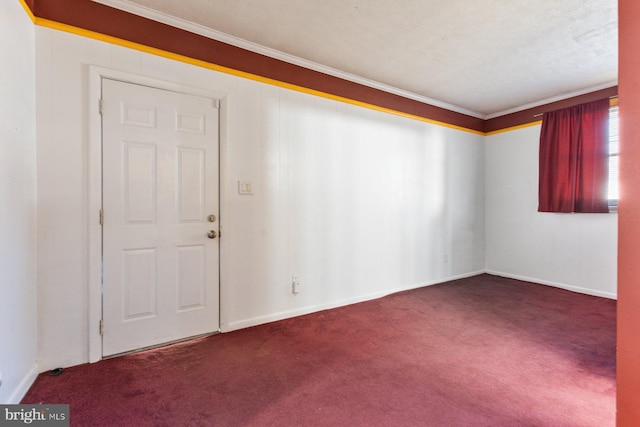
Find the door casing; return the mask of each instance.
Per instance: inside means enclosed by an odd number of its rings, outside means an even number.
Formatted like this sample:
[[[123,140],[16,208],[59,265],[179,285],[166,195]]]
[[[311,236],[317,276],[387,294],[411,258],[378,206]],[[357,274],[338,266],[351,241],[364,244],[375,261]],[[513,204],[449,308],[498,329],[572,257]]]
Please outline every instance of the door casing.
[[[87,113],[87,179],[88,196],[87,211],[88,237],[88,264],[87,268],[88,278],[88,307],[87,320],[88,342],[88,361],[92,363],[102,359],[102,341],[100,331],[102,316],[102,227],[100,223],[100,211],[102,207],[102,126],[100,112],[100,101],[102,93],[102,79],[106,78],[192,95],[220,100],[219,171],[219,192],[220,230],[224,229],[227,209],[225,193],[227,170],[227,116],[229,97],[225,93],[135,74],[96,66],[89,66],[88,70]],[[220,330],[225,332],[226,326],[223,299],[225,239],[220,239]]]

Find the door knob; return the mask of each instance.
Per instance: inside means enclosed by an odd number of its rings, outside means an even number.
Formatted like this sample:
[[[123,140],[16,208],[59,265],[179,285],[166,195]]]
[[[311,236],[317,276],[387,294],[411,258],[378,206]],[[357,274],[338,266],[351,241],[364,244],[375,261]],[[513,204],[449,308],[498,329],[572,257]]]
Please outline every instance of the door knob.
[[[208,238],[212,239],[216,238],[217,234],[215,230],[209,230],[207,235],[208,237]]]

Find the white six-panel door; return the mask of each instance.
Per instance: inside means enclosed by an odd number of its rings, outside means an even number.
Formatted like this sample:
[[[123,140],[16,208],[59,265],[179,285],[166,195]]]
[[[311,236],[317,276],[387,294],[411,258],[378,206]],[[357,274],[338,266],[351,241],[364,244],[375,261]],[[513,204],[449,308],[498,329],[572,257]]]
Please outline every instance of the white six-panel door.
[[[219,232],[218,113],[215,100],[107,79],[102,80],[103,170],[103,357],[219,330]]]

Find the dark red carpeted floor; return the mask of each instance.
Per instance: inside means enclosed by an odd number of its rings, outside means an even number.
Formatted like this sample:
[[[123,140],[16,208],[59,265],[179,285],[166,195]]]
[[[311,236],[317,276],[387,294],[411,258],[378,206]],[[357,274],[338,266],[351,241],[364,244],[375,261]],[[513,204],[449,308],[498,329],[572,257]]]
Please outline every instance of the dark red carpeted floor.
[[[488,275],[483,275],[397,294],[385,298],[91,364],[68,368],[58,377],[41,374],[22,403],[69,403],[72,426],[527,426],[613,426],[615,422],[615,301]]]

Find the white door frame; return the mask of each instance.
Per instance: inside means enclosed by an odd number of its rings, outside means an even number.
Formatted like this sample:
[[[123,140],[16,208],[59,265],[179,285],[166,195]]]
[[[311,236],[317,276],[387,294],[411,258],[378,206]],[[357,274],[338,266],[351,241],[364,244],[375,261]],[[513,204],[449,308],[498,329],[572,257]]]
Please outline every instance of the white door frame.
[[[88,204],[87,208],[88,242],[88,357],[90,363],[102,360],[102,340],[100,332],[100,323],[102,316],[102,232],[99,213],[102,206],[102,125],[99,107],[102,91],[102,79],[106,78],[192,95],[220,100],[219,141],[219,196],[220,230],[224,227],[227,210],[225,200],[227,154],[226,119],[228,100],[227,94],[184,84],[169,82],[149,77],[96,66],[88,66],[88,107],[87,126]],[[222,312],[222,271],[223,267],[224,239],[220,240],[220,327],[222,328],[224,316]]]

